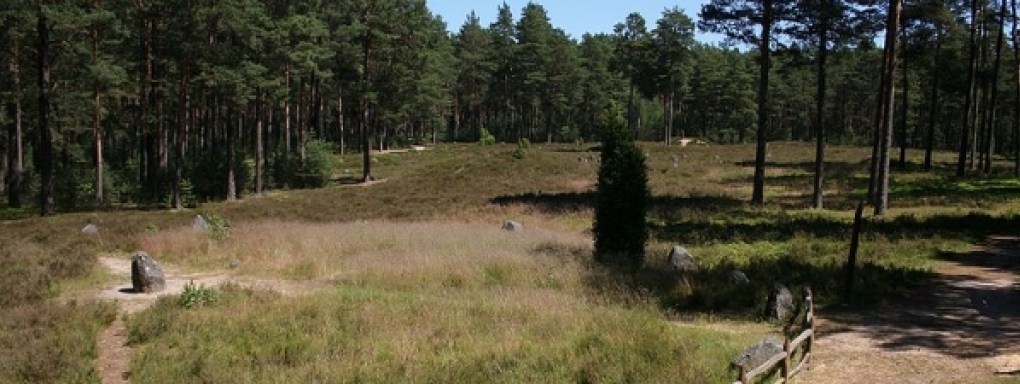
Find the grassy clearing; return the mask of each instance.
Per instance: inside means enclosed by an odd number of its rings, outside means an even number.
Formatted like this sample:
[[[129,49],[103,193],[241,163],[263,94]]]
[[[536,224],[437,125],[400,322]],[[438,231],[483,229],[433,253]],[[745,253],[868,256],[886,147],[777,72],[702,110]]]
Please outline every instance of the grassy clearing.
[[[344,184],[359,171],[358,156],[338,156],[337,182],[320,190],[274,192],[238,202],[202,205],[198,210],[177,212],[122,210],[0,222],[0,307],[10,314],[0,332],[0,381],[78,382],[96,380],[90,364],[96,332],[112,318],[110,307],[95,303],[55,304],[52,297],[98,284],[94,254],[144,249],[162,262],[197,270],[237,266],[236,273],[297,280],[333,287],[325,292],[294,298],[231,287],[219,288],[212,304],[186,309],[172,297],[129,320],[132,343],[138,348],[133,365],[134,381],[546,381],[725,382],[725,364],[736,352],[774,328],[752,324],[773,282],[813,286],[821,309],[839,299],[853,206],[866,194],[869,148],[831,147],[825,211],[809,210],[814,150],[808,143],[771,143],[765,208],[748,205],[754,146],[694,146],[683,148],[644,144],[653,196],[649,221],[653,234],[646,268],[623,276],[590,266],[590,234],[597,151],[572,145],[534,146],[521,158],[514,158],[515,145],[442,145],[430,151],[376,155],[373,174],[387,181],[367,187]],[[894,171],[891,216],[868,219],[862,244],[855,305],[874,306],[924,287],[939,259],[1016,226],[1019,188],[1003,168],[986,180],[952,178],[952,153],[937,153],[934,172],[920,172],[921,153],[910,151],[907,167]],[[701,267],[691,287],[679,287],[665,260],[669,249],[679,243],[696,255]],[[232,222],[228,235],[218,240],[188,228],[195,214],[218,215]],[[752,287],[741,290],[726,285],[726,274],[740,268],[752,279]],[[503,219],[524,221],[526,231],[512,234],[498,229]],[[89,221],[100,226],[101,236],[86,239],[78,230]],[[678,327],[664,320],[678,317],[693,325]],[[3,208],[3,217],[20,217],[24,212]],[[52,336],[30,339],[25,334]]]

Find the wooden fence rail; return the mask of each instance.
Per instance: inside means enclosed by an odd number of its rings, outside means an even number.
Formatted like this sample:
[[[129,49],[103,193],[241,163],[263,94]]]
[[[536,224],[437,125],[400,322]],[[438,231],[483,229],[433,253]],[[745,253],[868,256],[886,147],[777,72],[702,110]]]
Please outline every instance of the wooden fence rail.
[[[733,384],[749,384],[758,377],[772,372],[778,367],[780,371],[780,376],[774,383],[786,383],[795,375],[807,367],[812,357],[812,348],[815,339],[814,318],[814,309],[811,289],[805,289],[804,302],[806,313],[804,321],[804,330],[792,340],[788,337],[784,338],[783,351],[774,355],[759,366],[749,370],[747,367],[739,366],[739,379]],[[792,360],[799,350],[804,350],[794,367]]]

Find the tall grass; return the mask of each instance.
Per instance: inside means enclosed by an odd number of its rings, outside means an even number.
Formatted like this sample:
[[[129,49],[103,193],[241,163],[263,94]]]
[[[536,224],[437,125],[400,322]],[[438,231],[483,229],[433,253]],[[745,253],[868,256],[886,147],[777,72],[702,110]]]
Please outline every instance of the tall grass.
[[[199,236],[188,233],[166,233],[149,236],[142,242],[182,263],[203,263],[202,258],[236,257],[249,272],[287,277],[290,264],[311,264],[335,286],[332,292],[294,298],[224,286],[215,305],[187,311],[171,297],[129,321],[130,339],[139,347],[132,371],[139,382],[206,381],[274,382],[278,381],[327,382],[720,382],[728,375],[723,362],[755,336],[677,327],[665,321],[652,300],[623,303],[597,295],[603,290],[591,289],[590,238],[529,227],[523,232],[503,232],[496,223],[486,227],[464,223],[410,223],[364,222],[314,225],[295,223],[268,222],[237,226],[227,241],[210,246]]]

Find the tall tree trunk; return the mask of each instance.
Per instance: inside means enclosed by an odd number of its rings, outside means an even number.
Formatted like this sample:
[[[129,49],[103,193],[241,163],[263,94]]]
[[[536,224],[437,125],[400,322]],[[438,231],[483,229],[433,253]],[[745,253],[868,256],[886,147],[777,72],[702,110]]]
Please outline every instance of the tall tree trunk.
[[[19,60],[20,56],[19,48],[20,42],[12,35],[10,42],[9,70],[12,78],[13,99],[8,106],[12,121],[9,130],[10,149],[8,155],[9,171],[6,182],[8,207],[21,208],[21,201],[22,179],[24,171],[22,113]]]
[[[50,125],[50,90],[49,33],[48,21],[43,7],[41,3],[37,7],[37,68],[39,116],[38,140],[36,154],[36,166],[41,175],[40,198],[40,216],[48,216],[55,213],[54,188],[53,141]]]
[[[764,204],[765,166],[767,146],[768,110],[769,101],[768,96],[769,87],[768,85],[771,50],[772,16],[772,0],[763,0],[762,5],[764,12],[762,23],[761,41],[759,49],[761,55],[758,97],[758,115],[756,156],[754,178],[753,182],[752,203],[759,205]]]
[[[103,169],[103,136],[101,120],[102,118],[101,95],[98,82],[93,84],[93,122],[94,162],[95,183],[94,187],[95,195],[95,203],[102,204],[104,200]],[[98,60],[99,54],[99,31],[97,27],[93,27],[92,32],[92,50],[93,58]],[[99,11],[101,4],[100,0],[94,0],[94,10]]]
[[[823,209],[824,181],[826,138],[825,113],[825,104],[827,81],[827,70],[826,70],[828,51],[828,29],[829,21],[824,15],[819,30],[819,52],[817,72],[816,117],[816,148],[815,171],[813,205],[815,209]]]
[[[372,34],[371,23],[368,23],[366,12],[365,19],[365,38],[363,44],[363,69],[361,81],[362,85],[360,106],[362,115],[360,120],[363,169],[362,182],[367,183],[372,181],[371,170],[371,144],[369,131],[370,123],[369,121],[370,113],[369,109],[370,105],[367,92],[369,90],[371,79],[370,73],[371,65],[372,41],[371,36]]]
[[[930,110],[925,138],[925,150],[924,171],[930,171],[932,166],[932,157],[934,145],[934,140],[935,128],[939,113],[939,81],[941,76],[936,72],[932,79],[931,98]],[[933,68],[938,71],[940,64],[943,34],[941,24],[936,25],[936,42],[934,62]]]
[[[174,209],[184,209],[184,202],[183,189],[185,161],[184,145],[187,129],[187,112],[189,101],[189,58],[185,56],[181,64],[181,76],[178,99],[177,124],[177,133],[175,139],[175,144],[174,179],[172,197]]]
[[[669,96],[669,103],[667,113],[667,121],[666,144],[667,146],[671,145],[673,137],[674,124],[675,118],[675,93],[671,92]]]
[[[994,60],[991,78],[991,92],[990,101],[988,108],[990,114],[988,128],[985,152],[987,157],[983,170],[985,174],[990,174],[992,170],[992,161],[994,153],[994,144],[996,128],[996,113],[998,101],[998,90],[999,72],[1001,68],[1001,63],[1002,51],[1004,43],[1004,30],[1006,14],[1006,0],[1000,0],[998,32],[996,43]]]
[[[254,161],[255,165],[254,190],[256,195],[260,196],[263,192],[263,167],[264,159],[263,136],[263,123],[265,110],[264,99],[261,89],[256,89],[256,96],[254,116],[256,120],[255,124],[254,147]]]
[[[882,135],[880,152],[880,165],[878,177],[876,196],[875,215],[880,216],[885,214],[888,209],[888,195],[890,171],[890,155],[894,130],[893,115],[895,99],[894,80],[899,32],[900,13],[902,5],[902,0],[892,0],[890,4],[885,43],[885,54],[882,79],[885,104],[883,110],[883,117],[880,122],[885,126],[879,126],[877,131],[883,131]]]
[[[1014,176],[1020,177],[1020,48],[1020,17],[1018,14],[1016,0],[1011,0],[1011,14],[1013,17],[1013,24],[1012,33],[1014,61],[1014,95],[1013,102],[1014,116],[1013,121],[1014,147]]]
[[[235,165],[236,161],[236,133],[243,129],[244,123],[243,114],[238,111],[231,111],[236,113],[237,127],[231,127],[228,123],[226,126],[226,135],[227,157],[226,161],[227,171],[227,190],[226,192],[228,201],[233,201],[237,199],[236,172]]]
[[[345,137],[345,129],[343,107],[343,100],[342,96],[338,96],[337,103],[337,120],[339,140],[339,146],[340,154],[344,155],[346,150]]]
[[[978,17],[978,0],[971,0],[971,22],[969,44],[969,65],[967,87],[967,95],[965,99],[964,109],[965,113],[961,130],[956,177],[962,177],[966,176],[967,164],[967,156],[969,145],[969,139],[972,120],[972,110],[976,80],[977,64],[977,48],[978,43],[977,39]]]
[[[900,133],[898,138],[900,150],[898,163],[901,170],[906,168],[906,154],[908,142],[907,138],[908,134],[909,112],[910,105],[909,94],[909,69],[906,55],[904,52],[902,59],[902,63],[901,68],[902,72],[903,100],[901,108],[901,126]],[[904,39],[906,39],[905,32]]]
[[[284,97],[284,127],[283,131],[284,141],[284,155],[289,155],[291,148],[291,107],[291,70],[289,65],[285,68],[284,79],[286,94]]]

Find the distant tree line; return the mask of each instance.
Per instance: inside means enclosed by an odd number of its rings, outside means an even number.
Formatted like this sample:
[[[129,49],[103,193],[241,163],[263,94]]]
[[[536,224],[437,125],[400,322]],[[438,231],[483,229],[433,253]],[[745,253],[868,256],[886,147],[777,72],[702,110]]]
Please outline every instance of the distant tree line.
[[[1014,155],[1020,147],[1017,13],[1014,2],[927,0],[879,2],[871,0],[714,0],[699,10],[699,23],[679,9],[666,9],[650,23],[642,14],[626,15],[611,33],[571,36],[553,25],[541,4],[529,3],[516,15],[506,4],[497,9],[494,23],[484,26],[473,12],[455,33],[420,0],[166,0],[8,1],[0,9],[0,104],[0,186],[10,208],[33,203],[45,215],[61,210],[127,202],[181,207],[200,199],[231,199],[272,188],[319,186],[330,175],[325,155],[354,150],[368,159],[372,150],[437,141],[478,141],[485,130],[498,141],[571,142],[598,140],[597,115],[611,105],[624,106],[626,126],[638,140],[672,143],[679,137],[696,137],[719,143],[783,140],[818,142],[818,186],[822,185],[825,144],[854,144],[884,147],[911,148],[959,150],[962,170],[990,172],[993,155]],[[724,34],[726,41],[716,46],[695,41],[697,29]],[[874,41],[891,27],[898,48],[889,61],[888,38],[881,48]],[[371,180],[371,161],[364,161],[361,179]]]

